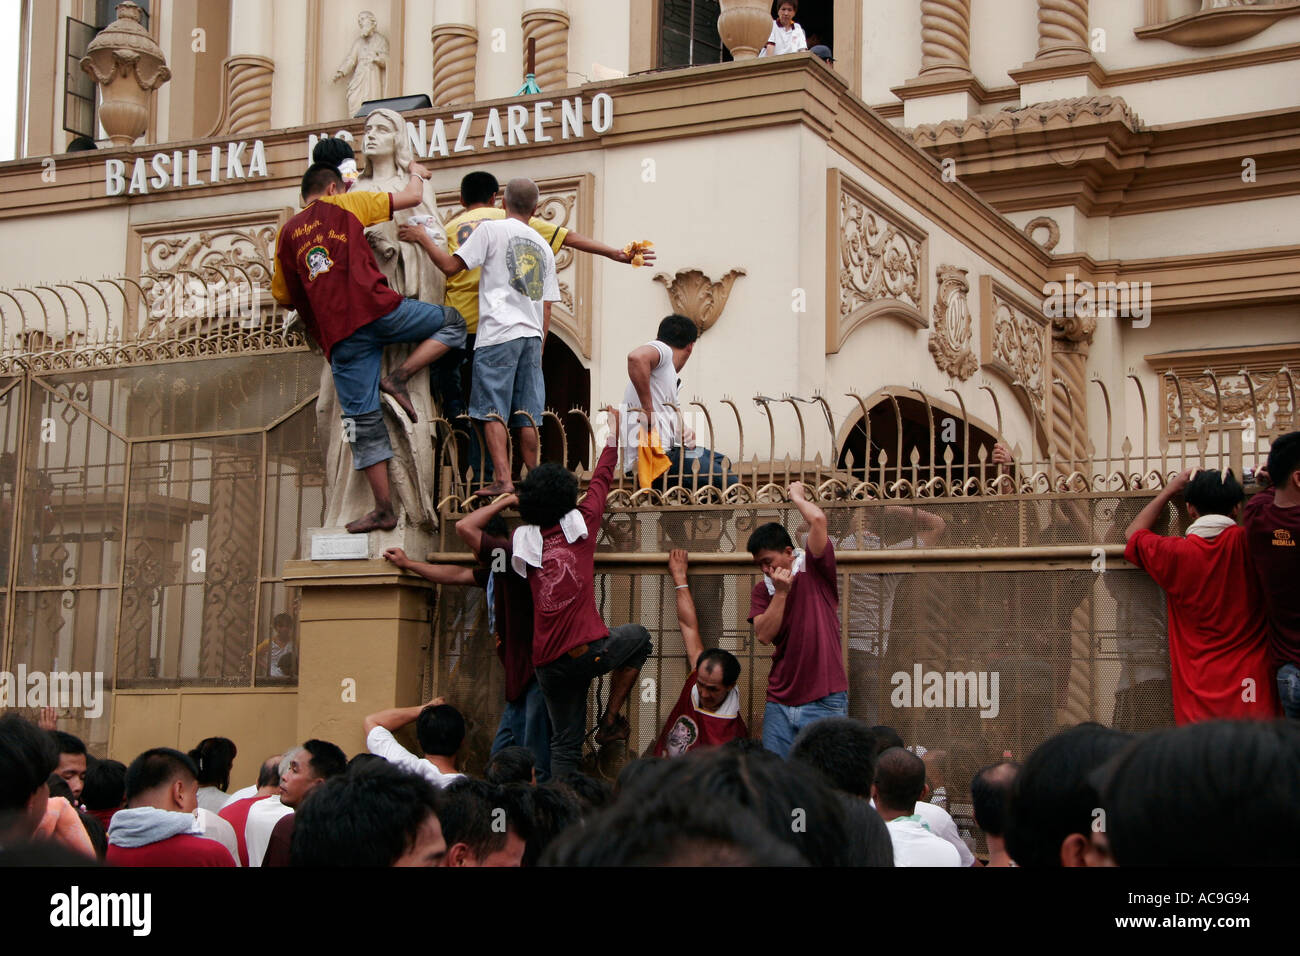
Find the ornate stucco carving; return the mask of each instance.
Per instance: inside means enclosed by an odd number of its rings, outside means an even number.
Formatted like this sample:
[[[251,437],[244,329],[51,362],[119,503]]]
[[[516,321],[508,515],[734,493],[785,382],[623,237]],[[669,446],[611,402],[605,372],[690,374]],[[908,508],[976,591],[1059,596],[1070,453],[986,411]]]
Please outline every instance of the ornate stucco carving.
[[[433,57],[433,102],[435,106],[457,105],[474,102],[478,36],[476,28],[466,24],[447,24],[435,26],[432,31]]]
[[[718,281],[713,281],[700,269],[679,270],[673,277],[665,273],[657,273],[653,279],[665,286],[674,312],[694,320],[701,333],[711,328],[721,316],[733,285],[738,278],[747,274],[744,269],[732,269]]]
[[[933,326],[929,335],[928,347],[938,367],[948,375],[963,380],[970,378],[978,368],[978,361],[971,347],[974,331],[967,298],[970,288],[966,278],[967,270],[950,265],[940,265],[936,271],[938,286],[933,312]]]
[[[835,230],[828,237],[828,262],[839,262],[837,271],[828,275],[828,304],[827,352],[837,352],[854,327],[877,316],[892,315],[920,328],[927,328],[930,322],[925,310],[926,274],[926,234],[895,210],[834,169],[829,172],[828,196],[834,204],[827,221]]]
[[[117,19],[92,39],[79,66],[102,87],[102,101],[99,108],[100,122],[115,146],[128,146],[147,131],[150,95],[170,79],[171,74],[161,49],[141,23],[141,7],[129,1],[116,6]]]
[[[970,72],[970,0],[921,0],[922,39],[922,75],[935,72]]]
[[[1058,245],[1061,237],[1059,226],[1053,218],[1045,216],[1039,216],[1027,222],[1022,231],[1029,238],[1038,244],[1046,251],[1050,252]],[[1047,237],[1042,240],[1036,239],[1035,234],[1040,229],[1047,229]]]
[[[567,89],[569,16],[562,9],[535,9],[525,11],[521,18],[525,64],[529,39],[536,39],[535,79],[542,90],[547,92]]]
[[[1300,347],[1275,347],[1258,350],[1223,350],[1215,354],[1179,355],[1152,355],[1146,357],[1160,382],[1163,432],[1167,440],[1183,440],[1207,434],[1220,427],[1248,429],[1253,422],[1256,435],[1284,433],[1295,429],[1300,421],[1293,406],[1291,379],[1279,371],[1284,367],[1293,369],[1300,365]]]
[[[221,112],[218,121],[208,135],[235,134],[269,129],[271,124],[271,108],[274,62],[266,57],[246,54],[228,57],[223,63],[224,81]]]
[[[965,120],[954,120],[918,126],[910,130],[913,140],[923,147],[1007,134],[1119,122],[1134,132],[1142,130],[1142,122],[1121,97],[1098,95],[1044,102],[1025,107],[1011,107],[992,114],[981,114]]]
[[[1041,309],[997,283],[988,275],[981,278],[981,363],[984,368],[997,374],[1017,388],[1038,419],[1042,421],[1047,413],[1051,347],[1051,326]]]
[[[1088,0],[1038,0],[1038,58],[1069,53],[1090,53],[1088,22]]]
[[[1203,0],[1200,9],[1173,19],[1165,19],[1166,13],[1162,8],[1158,17],[1148,19],[1148,25],[1134,29],[1135,34],[1141,39],[1157,39],[1188,47],[1198,48],[1220,46],[1246,39],[1263,31],[1282,18],[1300,14],[1300,2],[1257,3],[1253,0]]]

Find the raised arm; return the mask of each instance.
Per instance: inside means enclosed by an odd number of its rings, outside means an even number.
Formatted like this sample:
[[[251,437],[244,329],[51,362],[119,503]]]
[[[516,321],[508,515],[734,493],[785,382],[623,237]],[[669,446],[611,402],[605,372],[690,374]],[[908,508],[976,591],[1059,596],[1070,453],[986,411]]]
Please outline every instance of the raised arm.
[[[364,718],[364,731],[368,737],[371,731],[377,727],[382,727],[388,731],[393,732],[416,720],[424,708],[445,703],[444,698],[438,697],[426,703],[409,707],[392,708],[368,715]]]
[[[409,166],[410,178],[406,186],[401,192],[392,194],[392,208],[394,212],[411,208],[419,205],[424,200],[424,182],[431,177],[429,171],[419,163],[412,161]]]
[[[467,269],[466,263],[457,255],[451,254],[437,244],[422,226],[408,222],[400,225],[397,232],[399,240],[420,245],[437,267],[448,277]]]
[[[632,262],[632,255],[622,249],[615,248],[570,230],[563,241],[562,245],[578,251],[601,256],[617,262],[626,264]],[[657,254],[650,250],[645,250],[641,253],[644,264],[648,265],[654,263]]]
[[[613,406],[606,406],[603,410],[609,417],[609,434],[604,448],[591,478],[586,496],[579,505],[578,509],[587,525],[589,533],[595,534],[605,510],[608,493],[618,455],[618,446],[620,422],[619,412]]]
[[[456,522],[454,527],[456,533],[474,555],[478,556],[481,549],[484,529],[494,516],[518,503],[517,495],[502,495],[488,504],[475,510],[465,517]]]
[[[639,407],[643,410],[646,423],[653,422],[654,408],[650,384],[651,376],[661,359],[659,351],[652,345],[645,345],[635,349],[628,354],[627,364],[629,377],[638,398]]]
[[[943,518],[933,513],[918,508],[914,509],[904,506],[885,506],[882,510],[882,514],[895,516],[910,523],[915,522],[916,526],[915,538],[926,546],[933,546],[942,535],[946,528],[946,523]]]
[[[1144,507],[1128,526],[1125,532],[1125,541],[1129,540],[1140,530],[1150,530],[1164,512],[1168,502],[1184,489],[1198,469],[1187,469],[1177,476],[1153,499]]]
[[[767,609],[753,619],[756,639],[761,643],[769,645],[773,643],[782,625],[786,603],[792,580],[791,571],[781,568],[775,568],[770,574],[775,589]]]
[[[828,544],[827,523],[826,515],[821,509],[807,500],[803,482],[793,482],[788,490],[790,498],[809,527],[806,546],[809,553],[815,558],[820,557]]]
[[[699,632],[697,614],[687,579],[688,561],[687,552],[683,549],[675,549],[670,552],[669,568],[675,587],[677,614],[680,632],[682,636],[688,661],[692,669],[696,666],[704,648]]]
[[[434,564],[414,561],[407,556],[402,548],[392,547],[384,551],[384,558],[400,569],[410,571],[435,584],[446,585],[474,585],[473,568],[447,564]]]

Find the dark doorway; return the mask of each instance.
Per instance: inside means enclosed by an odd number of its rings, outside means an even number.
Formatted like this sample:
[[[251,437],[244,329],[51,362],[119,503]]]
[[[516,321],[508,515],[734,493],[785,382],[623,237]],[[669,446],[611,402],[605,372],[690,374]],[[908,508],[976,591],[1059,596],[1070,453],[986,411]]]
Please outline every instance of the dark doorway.
[[[966,473],[957,470],[969,462],[971,475],[978,475],[980,445],[985,448],[985,460],[991,462],[995,436],[974,425],[966,425],[959,416],[932,405],[933,434],[925,403],[917,399],[897,397],[898,414],[888,398],[881,399],[868,412],[871,435],[870,466],[872,480],[877,480],[880,473],[880,455],[883,450],[886,460],[886,479],[892,482],[899,477],[910,478],[914,451],[918,477],[923,481],[935,475],[944,475],[946,448],[952,448],[953,479],[966,478]],[[863,422],[858,420],[840,452],[838,467],[851,471],[855,478],[863,481],[867,454],[866,443],[867,431]],[[901,476],[899,469],[901,418]]]
[[[572,350],[555,334],[549,335],[543,353],[542,364],[546,390],[546,408],[554,412],[562,421],[568,450],[565,466],[571,469],[590,466],[590,437],[580,416],[568,414],[575,407],[590,416],[590,374]],[[560,462],[563,444],[560,427],[548,416],[542,430],[541,441],[542,461]]]
[[[794,21],[803,27],[809,49],[818,44],[825,44],[834,52],[834,18],[833,14],[834,0],[799,0]],[[775,21],[779,1],[772,4],[771,13]]]

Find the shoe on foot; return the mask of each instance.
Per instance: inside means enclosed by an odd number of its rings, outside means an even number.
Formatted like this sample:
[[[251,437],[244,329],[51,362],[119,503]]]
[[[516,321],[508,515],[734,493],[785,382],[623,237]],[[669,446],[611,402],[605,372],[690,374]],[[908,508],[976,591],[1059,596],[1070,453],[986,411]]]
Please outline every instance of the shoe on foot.
[[[625,716],[618,714],[611,724],[602,724],[598,727],[594,739],[596,744],[602,746],[615,741],[626,741],[630,735],[630,724]]]

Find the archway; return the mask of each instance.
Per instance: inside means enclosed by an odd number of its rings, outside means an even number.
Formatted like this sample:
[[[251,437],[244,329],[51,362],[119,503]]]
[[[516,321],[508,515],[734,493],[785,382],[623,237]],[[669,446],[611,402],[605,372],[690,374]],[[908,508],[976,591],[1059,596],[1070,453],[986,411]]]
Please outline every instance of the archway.
[[[921,399],[882,392],[868,408],[866,421],[860,416],[841,444],[837,460],[838,467],[850,472],[860,480],[864,480],[869,465],[870,480],[879,480],[882,474],[889,481],[912,477],[914,466],[919,481],[945,476],[950,463],[954,481],[979,475],[979,448],[984,447],[984,460],[991,463],[993,446],[999,438],[991,430],[945,405],[931,399],[929,407]],[[880,460],[882,452],[886,458],[882,473]],[[870,434],[870,454],[867,450],[868,423]],[[947,449],[951,449],[951,463],[947,461]]]

